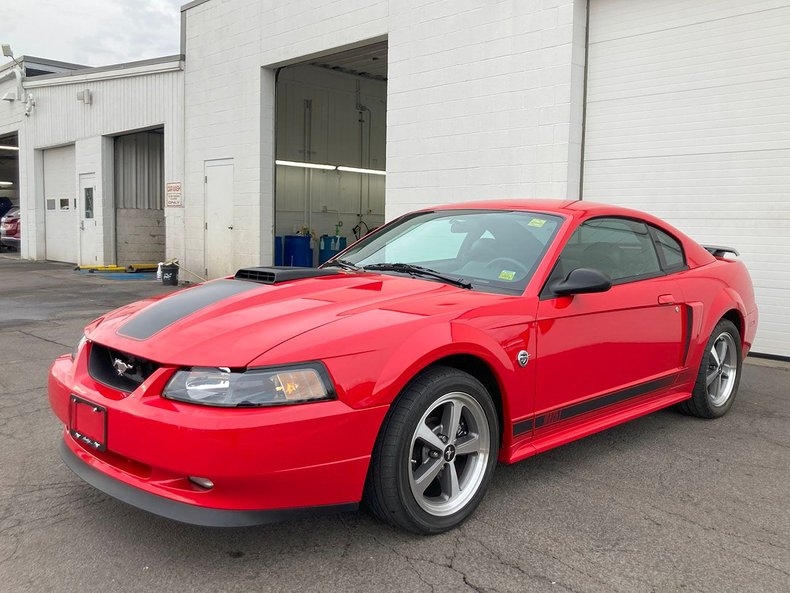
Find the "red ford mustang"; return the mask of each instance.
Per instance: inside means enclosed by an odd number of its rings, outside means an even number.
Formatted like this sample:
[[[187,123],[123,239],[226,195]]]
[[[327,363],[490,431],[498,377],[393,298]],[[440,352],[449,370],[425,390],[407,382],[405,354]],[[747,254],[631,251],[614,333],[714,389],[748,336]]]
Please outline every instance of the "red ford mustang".
[[[229,277],[123,307],[92,321],[75,352],[54,361],[49,382],[50,404],[65,426],[61,450],[66,464],[91,485],[132,505],[181,521],[206,525],[251,525],[322,510],[349,510],[362,501],[380,518],[414,532],[437,533],[461,524],[481,502],[497,462],[510,463],[668,406],[702,418],[722,417],[734,403],[742,362],[754,338],[758,316],[749,274],[740,261],[726,257],[727,248],[703,247],[660,220],[640,212],[579,201],[497,201],[448,206],[407,214],[364,238],[319,269],[249,268]]]

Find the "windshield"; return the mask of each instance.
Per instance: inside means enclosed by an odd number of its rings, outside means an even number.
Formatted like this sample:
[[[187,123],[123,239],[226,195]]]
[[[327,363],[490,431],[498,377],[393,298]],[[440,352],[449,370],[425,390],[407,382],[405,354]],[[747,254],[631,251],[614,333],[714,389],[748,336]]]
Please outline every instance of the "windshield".
[[[342,254],[342,261],[360,267],[382,268],[381,264],[406,264],[419,266],[470,283],[473,290],[509,294],[522,294],[562,221],[562,217],[538,212],[471,210],[444,210],[414,214],[364,239]],[[401,270],[381,270],[387,273],[409,273]]]

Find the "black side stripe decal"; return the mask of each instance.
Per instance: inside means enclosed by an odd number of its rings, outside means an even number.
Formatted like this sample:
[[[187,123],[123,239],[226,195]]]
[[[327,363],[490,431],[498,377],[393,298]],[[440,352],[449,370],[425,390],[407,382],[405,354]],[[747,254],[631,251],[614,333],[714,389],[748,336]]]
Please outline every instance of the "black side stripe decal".
[[[693,310],[691,306],[687,305],[685,306],[686,312],[685,337],[683,354],[682,361],[682,365],[685,367],[690,346],[691,336],[693,329]]]
[[[144,309],[135,315],[117,330],[118,335],[140,340],[144,340],[149,338],[166,327],[185,317],[190,315],[205,307],[245,291],[260,288],[259,284],[234,280],[218,280],[179,292],[160,301]]]
[[[675,375],[649,381],[626,389],[609,393],[599,397],[549,412],[536,417],[514,423],[513,430],[513,436],[517,436],[529,431],[533,428],[538,429],[589,412],[633,398],[638,397],[657,390],[668,387],[674,383]]]
[[[513,429],[513,436],[517,436],[524,433],[532,430],[533,426],[533,419],[528,419],[515,423]]]

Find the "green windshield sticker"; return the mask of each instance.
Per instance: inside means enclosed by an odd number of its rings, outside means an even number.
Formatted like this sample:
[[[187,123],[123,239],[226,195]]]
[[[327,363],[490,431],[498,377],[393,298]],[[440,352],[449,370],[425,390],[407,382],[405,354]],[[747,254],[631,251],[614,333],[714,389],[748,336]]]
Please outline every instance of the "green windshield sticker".
[[[515,277],[515,273],[516,272],[507,270],[502,270],[499,275],[499,279],[504,280],[512,281]]]
[[[528,224],[528,226],[534,227],[541,228],[545,225],[546,221],[545,219],[534,218],[533,217]]]

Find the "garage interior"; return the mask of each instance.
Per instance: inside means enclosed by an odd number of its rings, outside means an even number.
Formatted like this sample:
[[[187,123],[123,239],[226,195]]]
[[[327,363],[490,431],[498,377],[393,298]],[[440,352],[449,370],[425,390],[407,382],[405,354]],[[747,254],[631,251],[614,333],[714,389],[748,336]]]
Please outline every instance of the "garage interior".
[[[4,215],[10,207],[19,206],[19,157],[18,138],[17,133],[0,136],[0,218]]]
[[[384,223],[387,71],[387,42],[383,41],[317,58],[281,69],[277,72],[276,99],[275,265],[316,266],[359,237]]]
[[[114,137],[114,180],[116,247],[116,265],[125,266],[135,263],[155,263],[165,260],[164,173],[164,128],[159,128]]]

